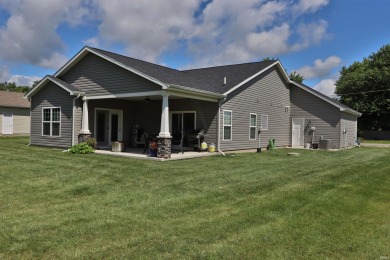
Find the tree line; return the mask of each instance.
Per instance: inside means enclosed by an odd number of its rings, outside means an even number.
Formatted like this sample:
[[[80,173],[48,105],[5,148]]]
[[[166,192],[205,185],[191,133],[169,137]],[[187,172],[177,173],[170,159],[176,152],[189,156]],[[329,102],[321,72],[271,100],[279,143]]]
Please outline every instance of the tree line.
[[[26,93],[32,88],[29,86],[16,86],[16,83],[12,82],[3,82],[5,83],[0,83],[0,90],[3,91],[17,92],[22,93]],[[35,80],[32,86],[32,87],[36,86],[40,81],[38,79],[36,82]]]
[[[363,114],[358,120],[358,126],[359,130],[390,130],[390,44],[382,46],[377,52],[372,53],[369,57],[365,58],[361,61],[357,61],[348,67],[342,67],[340,71],[340,76],[336,83],[336,88],[335,92],[339,97],[340,102]]]

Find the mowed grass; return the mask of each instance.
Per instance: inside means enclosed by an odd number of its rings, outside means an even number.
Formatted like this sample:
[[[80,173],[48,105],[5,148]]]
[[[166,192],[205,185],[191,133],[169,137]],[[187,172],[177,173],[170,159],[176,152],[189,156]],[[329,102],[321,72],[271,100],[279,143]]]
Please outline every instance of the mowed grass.
[[[367,143],[380,144],[390,144],[390,140],[364,140],[363,143]]]
[[[150,259],[173,258],[297,259],[390,259],[390,148],[356,148],[337,152],[297,150],[301,156],[295,157],[286,156],[293,149],[280,149],[260,153],[243,153],[181,161],[157,162],[99,155],[69,155],[58,149],[27,147],[28,138],[0,138],[0,259],[105,258]]]

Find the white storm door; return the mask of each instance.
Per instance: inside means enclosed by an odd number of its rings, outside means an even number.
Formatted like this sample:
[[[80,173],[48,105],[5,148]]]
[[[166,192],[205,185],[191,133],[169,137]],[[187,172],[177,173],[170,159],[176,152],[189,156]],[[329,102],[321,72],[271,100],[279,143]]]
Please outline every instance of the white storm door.
[[[11,113],[3,113],[2,118],[2,134],[13,134],[13,114]]]
[[[304,145],[304,119],[298,118],[293,118],[292,121],[292,147],[303,147]]]

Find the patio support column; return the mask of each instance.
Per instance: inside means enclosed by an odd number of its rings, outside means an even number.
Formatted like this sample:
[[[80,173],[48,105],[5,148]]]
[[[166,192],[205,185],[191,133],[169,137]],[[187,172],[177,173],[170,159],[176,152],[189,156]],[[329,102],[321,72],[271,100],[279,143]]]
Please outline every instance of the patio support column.
[[[80,131],[78,138],[79,143],[82,142],[83,142],[91,138],[91,133],[89,129],[89,124],[88,105],[88,101],[84,96],[83,101],[82,120],[82,128]]]
[[[162,158],[166,158],[166,159],[171,157],[171,139],[172,139],[171,135],[169,131],[169,107],[168,94],[164,93],[162,96],[162,110],[161,119],[160,132],[158,138],[157,136],[158,142],[158,146],[157,157]]]

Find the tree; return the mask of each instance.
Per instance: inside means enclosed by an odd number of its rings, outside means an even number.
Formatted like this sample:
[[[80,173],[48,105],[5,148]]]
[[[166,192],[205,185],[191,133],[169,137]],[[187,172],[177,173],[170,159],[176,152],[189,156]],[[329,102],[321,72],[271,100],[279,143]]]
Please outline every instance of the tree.
[[[261,60],[263,61],[273,61],[278,59],[276,58],[272,58],[274,57],[270,58],[271,57],[266,57]]]
[[[358,128],[361,130],[390,130],[390,45],[385,45],[379,49],[379,51],[371,54],[368,58],[364,58],[361,62],[355,62],[348,67],[342,67],[339,78],[336,83],[336,88],[335,93],[340,96],[340,102],[364,114],[358,119]]]
[[[290,80],[291,80],[297,83],[302,84],[304,79],[304,77],[295,71],[291,73],[290,74],[289,76]]]
[[[33,88],[41,82],[41,80],[38,80],[34,81],[31,88]]]
[[[0,83],[0,90],[6,91],[15,92],[27,93],[30,89],[30,87],[28,86],[16,86],[16,84],[12,82],[3,82],[5,83]]]

